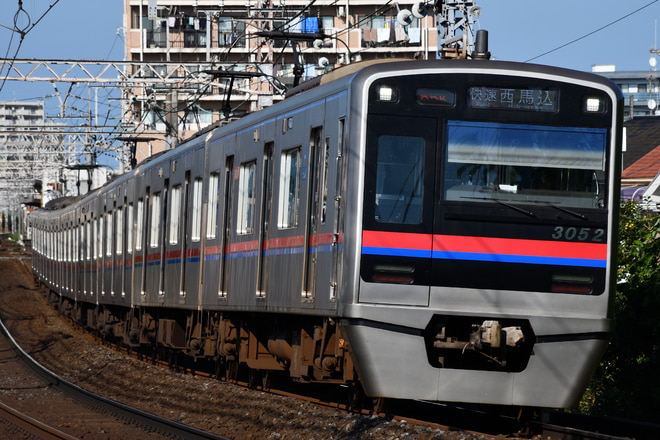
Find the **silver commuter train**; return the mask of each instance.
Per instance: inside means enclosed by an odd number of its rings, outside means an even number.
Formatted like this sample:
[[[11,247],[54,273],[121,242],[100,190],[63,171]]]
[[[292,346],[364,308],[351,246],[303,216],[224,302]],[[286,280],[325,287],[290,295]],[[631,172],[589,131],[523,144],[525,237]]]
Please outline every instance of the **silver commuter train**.
[[[568,408],[576,404],[608,343],[614,288],[622,110],[622,94],[610,81],[596,75],[536,65],[488,61],[437,60],[366,63],[343,68],[298,87],[281,103],[195,137],[88,194],[32,213],[33,268],[53,303],[75,319],[129,345],[158,346],[216,360],[223,375],[232,380],[244,367],[265,381],[277,370],[298,381],[360,384],[367,396]]]

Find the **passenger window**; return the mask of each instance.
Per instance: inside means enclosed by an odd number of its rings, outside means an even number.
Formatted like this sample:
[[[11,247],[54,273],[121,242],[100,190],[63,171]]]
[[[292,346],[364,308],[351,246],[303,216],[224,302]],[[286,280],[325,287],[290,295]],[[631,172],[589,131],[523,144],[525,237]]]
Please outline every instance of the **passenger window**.
[[[300,193],[300,147],[286,151],[282,153],[280,180],[278,223],[279,229],[293,228],[298,225],[298,216]]]
[[[136,234],[135,247],[136,251],[141,251],[142,249],[143,236],[144,216],[144,204],[143,199],[139,199],[137,205],[137,215],[136,230]]]
[[[127,248],[128,253],[133,253],[133,229],[134,225],[133,224],[133,204],[129,202],[127,210]]]
[[[169,245],[175,245],[178,243],[178,239],[180,231],[181,203],[181,185],[177,185],[172,187],[171,198],[170,223],[169,238]]]
[[[115,252],[119,255],[123,253],[123,229],[124,223],[123,225],[124,216],[123,218],[124,212],[123,207],[120,207],[115,210],[116,216],[116,240],[115,238],[116,247]]]
[[[419,224],[422,220],[423,174],[424,156],[424,139],[419,137],[393,136],[379,136],[376,171],[376,198],[375,221],[383,223]]]
[[[191,235],[192,241],[199,241],[201,237],[202,204],[202,196],[203,182],[202,178],[195,178],[193,184],[193,200],[192,223],[192,233]]]
[[[160,204],[160,192],[158,192],[153,194],[152,200],[151,215],[150,240],[150,247],[155,248],[159,246],[160,220],[160,215],[161,211]]]
[[[100,260],[103,256],[103,246],[104,230],[105,232],[104,225],[104,219],[103,214],[100,214],[97,220],[98,225],[97,246],[97,254]]]
[[[91,220],[86,223],[86,254],[86,258],[87,260],[91,260],[91,256],[93,252],[92,247],[92,235],[91,231],[92,229],[91,224]]]
[[[113,234],[113,212],[111,211],[106,213],[106,225],[107,229],[106,234],[106,256],[112,256],[112,247],[114,235]]]
[[[212,239],[216,238],[217,228],[217,215],[219,207],[218,193],[219,175],[218,171],[210,174],[209,179],[209,187],[207,207],[207,224],[206,239]]]
[[[253,232],[255,201],[255,181],[256,161],[240,165],[239,176],[239,188],[237,230],[238,234],[249,234]]]

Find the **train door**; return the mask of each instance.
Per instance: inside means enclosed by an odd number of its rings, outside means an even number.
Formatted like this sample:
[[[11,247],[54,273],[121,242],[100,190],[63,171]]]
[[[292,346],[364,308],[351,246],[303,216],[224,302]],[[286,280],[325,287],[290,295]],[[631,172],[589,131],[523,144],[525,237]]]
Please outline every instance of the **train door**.
[[[119,298],[123,298],[125,294],[125,287],[123,283],[125,268],[125,240],[124,236],[125,226],[125,197],[124,199],[115,204],[114,215],[114,221],[113,221],[115,230],[114,243],[114,250],[115,270],[113,278],[113,291]],[[123,191],[119,190],[118,193],[118,199]]]
[[[132,187],[128,193],[132,196],[125,201],[125,246],[126,250],[125,255],[125,266],[126,268],[123,281],[125,289],[124,291],[126,295],[130,300],[131,304],[133,304],[133,288],[134,290],[133,276],[135,269],[134,252],[135,254],[135,235],[133,189]]]
[[[222,224],[224,226],[223,231],[224,239],[222,245],[223,249],[222,254],[222,269],[220,273],[220,297],[226,299],[228,294],[230,268],[231,260],[228,255],[232,242],[231,238],[233,225],[232,224],[233,201],[234,169],[234,157],[230,156],[226,158],[225,173],[225,189],[223,198],[224,206],[224,216]]]
[[[186,286],[186,275],[187,271],[186,269],[187,259],[186,257],[188,241],[188,223],[190,208],[189,204],[190,198],[190,171],[185,172],[184,185],[182,196],[181,205],[183,208],[181,212],[175,214],[180,216],[183,212],[182,220],[183,224],[181,226],[181,234],[179,238],[181,242],[181,255],[182,255],[180,267],[179,282],[179,294],[183,297]]]
[[[148,199],[148,193],[149,187],[142,198],[138,198],[136,208],[135,241],[134,266],[134,303],[138,302],[138,295],[142,298],[144,297],[146,282],[146,228]]]
[[[92,292],[92,226],[91,213],[89,213],[89,218],[87,214],[86,214],[84,219],[85,225],[84,261],[85,259],[84,268],[84,287],[83,294],[86,296]],[[89,212],[89,205],[86,210]]]
[[[85,223],[81,207],[77,211],[77,255],[76,255],[78,271],[77,290],[77,298],[81,300],[84,289],[85,275],[85,262],[84,258],[85,240],[84,235],[85,229]]]
[[[365,183],[363,221],[362,252],[360,271],[362,282],[359,294],[359,301],[381,303],[427,306],[429,301],[429,286],[431,273],[433,219],[437,129],[437,122],[435,118],[369,115],[367,121],[367,141],[365,163]]]
[[[305,229],[304,262],[303,302],[313,302],[315,298],[319,249],[319,233],[323,212],[323,184],[326,177],[326,152],[323,143],[323,127],[314,127],[310,134],[308,180],[308,202],[307,225]]]
[[[259,270],[257,292],[258,296],[265,297],[268,289],[268,264],[269,260],[267,252],[267,245],[269,238],[269,228],[271,220],[272,207],[273,169],[273,155],[274,143],[270,142],[265,145],[264,154],[262,192],[262,208],[261,231],[259,239]]]
[[[91,219],[92,225],[92,237],[91,235],[92,246],[91,283],[90,293],[93,299],[97,296],[99,285],[98,279],[99,277],[99,268],[98,249],[99,245],[98,240],[99,235],[98,224],[99,224],[98,217],[99,216],[97,203],[95,203],[95,209]]]
[[[161,272],[163,276],[162,291],[170,304],[178,301],[184,291],[182,280],[184,269],[186,249],[185,231],[188,212],[187,202],[190,173],[181,158],[176,158],[169,163],[170,173],[170,179],[166,183],[168,194],[167,217],[163,217],[163,232],[167,234],[167,239],[163,241],[164,257],[164,263],[165,269],[161,268]]]
[[[106,215],[106,236],[105,234],[106,241],[105,245],[106,265],[106,277],[105,275],[107,293],[114,298],[115,292],[114,276],[116,269],[114,264],[115,258],[114,245],[115,247],[114,234],[114,222],[115,218],[116,204],[109,202],[107,203],[111,206]]]
[[[345,119],[340,119],[338,124],[337,143],[336,161],[335,168],[335,191],[332,227],[331,248],[330,299],[335,301],[338,294],[338,283],[341,278],[341,254],[340,250],[342,239],[344,217],[342,207],[342,201],[344,193],[344,168],[346,164],[344,157],[344,149]]]
[[[189,183],[190,187],[190,198],[187,203],[187,223],[184,229],[186,236],[183,241],[185,248],[182,276],[180,302],[193,306],[199,304],[200,299],[199,294],[203,265],[202,251],[204,238],[205,215],[204,206],[205,150],[203,146],[196,149],[188,156],[190,163]]]
[[[160,218],[153,217],[152,226],[156,220],[159,223],[155,233],[158,237],[157,242],[160,260],[158,280],[158,291],[160,295],[165,295],[166,250],[167,236],[166,238],[167,229],[161,220],[162,219],[168,219],[168,215],[169,201],[168,197],[169,193],[169,179],[165,179],[161,197],[162,203],[162,210],[160,214],[152,213],[152,215],[156,215]]]

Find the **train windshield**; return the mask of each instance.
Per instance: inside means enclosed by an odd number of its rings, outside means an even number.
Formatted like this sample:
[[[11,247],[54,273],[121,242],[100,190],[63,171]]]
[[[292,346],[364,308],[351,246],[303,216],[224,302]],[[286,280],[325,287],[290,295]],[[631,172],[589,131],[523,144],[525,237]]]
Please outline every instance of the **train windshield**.
[[[493,203],[509,203],[552,205],[577,208],[604,208],[607,128],[565,127],[469,121],[447,121],[447,144],[445,161],[443,195],[445,200]]]
[[[381,136],[378,140],[376,194],[376,210],[375,217],[376,221],[386,223],[400,223],[417,224],[421,222],[422,213],[423,175],[425,144],[423,138],[407,136]]]

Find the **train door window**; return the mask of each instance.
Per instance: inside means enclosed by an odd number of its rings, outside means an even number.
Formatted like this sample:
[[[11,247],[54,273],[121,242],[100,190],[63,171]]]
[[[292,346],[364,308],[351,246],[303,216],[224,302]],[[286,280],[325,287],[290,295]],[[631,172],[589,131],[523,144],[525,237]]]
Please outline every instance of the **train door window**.
[[[97,220],[98,226],[97,249],[97,254],[99,259],[103,257],[103,239],[105,234],[104,233],[104,219],[103,215],[100,215]]]
[[[193,189],[192,232],[191,237],[193,241],[199,241],[201,237],[201,230],[202,208],[202,199],[203,179],[200,177],[194,179],[193,184]]]
[[[219,172],[210,173],[209,180],[209,187],[207,205],[207,212],[206,239],[212,239],[216,238],[217,230],[218,197]]]
[[[127,234],[127,252],[132,254],[133,250],[133,226],[134,228],[133,221],[133,204],[129,202],[127,209],[127,230],[126,228]]]
[[[322,184],[322,190],[321,199],[322,203],[321,210],[321,224],[325,224],[326,222],[327,199],[328,195],[328,182],[329,160],[329,156],[330,138],[326,136],[325,140],[323,157]]]
[[[137,211],[136,234],[135,247],[136,251],[141,251],[142,249],[143,236],[144,214],[144,203],[143,199],[139,199],[137,205]]]
[[[86,223],[86,259],[90,261],[92,253],[92,249],[91,220]]]
[[[256,161],[252,161],[241,165],[239,172],[239,185],[237,231],[240,234],[251,234],[254,230],[255,189],[255,181]]]
[[[279,205],[278,216],[278,227],[282,229],[298,227],[298,215],[300,195],[300,156],[301,148],[299,147],[282,153],[280,179]]]
[[[82,235],[82,230],[83,226],[78,224],[75,228],[75,232],[74,243],[76,243],[75,247],[74,248],[74,261],[76,262],[80,262],[81,251]]]
[[[98,246],[98,222],[94,220],[90,220],[92,221],[93,231],[93,233],[91,237],[92,247],[92,252],[93,258],[95,261],[98,257],[97,258]]]
[[[71,260],[71,239],[70,228],[68,228],[64,231],[65,249],[65,261],[70,262]]]
[[[177,185],[172,188],[171,197],[171,206],[169,224],[170,222],[169,237],[169,245],[176,245],[178,242],[180,231],[181,203],[181,185]]]
[[[159,244],[160,222],[159,214],[161,210],[160,205],[160,192],[155,192],[152,197],[152,201],[151,210],[152,210],[150,227],[150,246],[155,249]]]
[[[116,220],[115,225],[116,223],[116,254],[121,255],[123,252],[123,207],[120,207],[115,210]]]
[[[376,170],[376,200],[375,218],[376,222],[389,223],[420,224],[422,217],[423,167],[424,163],[424,139],[420,137],[383,135],[379,137]]]
[[[106,214],[107,227],[106,238],[106,255],[111,257],[112,253],[113,231],[113,211],[111,211]]]

